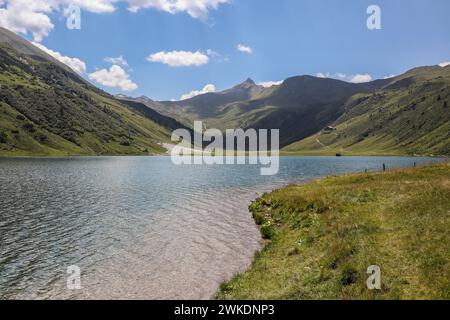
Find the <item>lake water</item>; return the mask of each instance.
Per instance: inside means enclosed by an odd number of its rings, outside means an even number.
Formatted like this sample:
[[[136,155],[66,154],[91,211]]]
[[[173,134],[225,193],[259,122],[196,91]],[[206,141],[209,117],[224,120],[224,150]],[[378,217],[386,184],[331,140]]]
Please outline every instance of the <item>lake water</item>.
[[[255,252],[261,248],[260,235],[247,208],[250,202],[262,193],[292,182],[299,182],[322,176],[368,170],[380,170],[384,162],[390,168],[437,161],[429,158],[331,157],[281,157],[280,172],[275,176],[260,176],[260,167],[247,165],[219,166],[174,166],[169,157],[83,157],[79,158],[0,158],[0,299],[39,299],[208,299],[215,293],[220,283],[249,267]],[[67,290],[67,267],[77,265],[81,270],[81,290]]]

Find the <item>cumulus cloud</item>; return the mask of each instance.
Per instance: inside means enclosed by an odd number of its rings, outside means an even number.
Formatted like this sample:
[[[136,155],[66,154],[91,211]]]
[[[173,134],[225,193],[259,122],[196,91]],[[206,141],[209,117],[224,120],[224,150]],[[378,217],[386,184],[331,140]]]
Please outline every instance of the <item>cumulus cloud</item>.
[[[362,74],[348,75],[341,73],[337,73],[333,75],[328,72],[326,73],[318,73],[317,72],[316,77],[323,78],[331,78],[338,79],[349,82],[354,83],[362,83],[369,82],[373,80],[372,76],[368,74]]]
[[[81,60],[77,58],[74,58],[62,55],[62,54],[56,51],[49,49],[43,45],[35,42],[33,42],[34,45],[59,61],[70,67],[70,68],[76,72],[81,75],[85,73],[86,71],[86,63]]]
[[[396,75],[393,74],[383,77],[383,79],[390,79],[396,77]]]
[[[270,88],[269,87],[281,85],[284,81],[266,81],[264,82],[259,82],[258,85],[260,85],[266,88]]]
[[[241,52],[250,54],[254,51],[253,50],[251,47],[240,44],[237,45],[237,50]]]
[[[141,9],[150,8],[156,9],[174,14],[181,12],[185,12],[195,19],[207,19],[209,10],[218,8],[221,4],[229,2],[229,0],[0,0],[0,26],[8,29],[16,33],[29,34],[33,37],[34,41],[39,42],[44,38],[53,30],[54,26],[50,17],[52,14],[67,15],[67,8],[71,5],[77,6],[82,10],[98,14],[115,12],[116,8],[115,4],[119,2],[127,2],[129,10],[135,12]]]
[[[373,80],[372,76],[368,74],[357,74],[349,77],[349,82],[354,83],[364,83],[369,82]]]
[[[117,57],[108,57],[104,58],[104,61],[110,63],[114,65],[119,65],[127,67],[128,65],[128,63],[126,59],[121,55]]]
[[[185,12],[194,18],[203,20],[207,18],[209,10],[213,9],[217,9],[219,5],[230,2],[229,0],[127,0],[129,6],[128,10],[135,12],[141,9],[152,8],[174,14],[181,12]]]
[[[153,62],[160,63],[168,65],[172,67],[178,67],[199,66],[207,64],[209,61],[209,56],[199,51],[195,52],[183,51],[176,51],[166,52],[162,51],[150,55],[146,58],[149,62]]]
[[[190,93],[182,95],[180,99],[181,100],[186,100],[194,97],[200,95],[213,92],[216,92],[216,87],[212,84],[207,84],[203,89],[199,90],[195,90],[190,92]]]
[[[52,12],[55,8],[53,4],[44,0],[37,0],[33,1],[23,0],[8,0],[1,4],[0,13],[0,26],[10,30],[16,33],[20,33],[25,34],[30,33],[33,37],[35,41],[40,41],[47,36],[54,26],[49,17],[48,14]]]
[[[118,88],[124,91],[132,91],[138,88],[136,84],[129,79],[129,75],[118,65],[113,65],[109,70],[105,69],[99,70],[88,75],[89,79],[94,81],[107,87]]]
[[[332,76],[328,73],[320,73],[322,72],[318,73],[317,72],[316,77],[321,78],[329,78]]]
[[[438,65],[441,67],[445,67],[450,65],[450,62],[443,62]]]
[[[0,26],[8,29],[16,33],[26,34],[30,33],[35,41],[40,42],[43,38],[47,36],[54,27],[49,15],[53,13],[58,12],[64,15],[64,9],[70,5],[74,5],[80,7],[80,9],[95,13],[113,12],[115,8],[112,3],[116,0],[3,0],[0,4]]]
[[[58,0],[66,6],[71,5],[69,4],[80,7],[80,9],[95,13],[110,13],[115,11],[116,9],[113,3],[118,1],[116,0]]]

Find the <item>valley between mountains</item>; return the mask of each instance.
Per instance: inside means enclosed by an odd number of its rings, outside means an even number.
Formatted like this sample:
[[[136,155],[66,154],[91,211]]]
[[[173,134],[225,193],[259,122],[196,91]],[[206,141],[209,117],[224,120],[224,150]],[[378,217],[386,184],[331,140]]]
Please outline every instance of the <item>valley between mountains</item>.
[[[183,101],[154,101],[146,96],[134,98],[121,95],[113,96],[95,87],[66,66],[19,36],[0,28],[0,155],[13,156],[115,155],[159,155],[167,151],[162,145],[169,142],[172,131],[179,128],[191,129],[195,120],[203,121],[207,128],[280,129],[280,144],[283,154],[328,155],[342,154],[351,155],[450,155],[450,67],[430,66],[416,68],[396,77],[357,84],[332,79],[309,76],[291,77],[280,84],[268,88],[257,85],[251,78],[225,91],[204,94]]]

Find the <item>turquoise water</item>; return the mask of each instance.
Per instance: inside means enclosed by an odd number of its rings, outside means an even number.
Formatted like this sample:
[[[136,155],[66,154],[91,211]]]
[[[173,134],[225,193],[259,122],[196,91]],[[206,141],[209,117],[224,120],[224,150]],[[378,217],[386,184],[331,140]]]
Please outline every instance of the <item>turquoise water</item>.
[[[221,282],[248,267],[254,254],[260,247],[260,235],[247,209],[248,203],[262,193],[292,182],[300,182],[322,176],[369,170],[380,170],[383,163],[392,168],[436,161],[430,158],[336,157],[282,157],[278,176],[260,176],[260,167],[248,165],[196,166],[174,166],[169,157],[82,157],[75,158],[0,158],[0,298],[74,299],[85,298],[114,299],[206,299],[212,296]],[[67,290],[67,266],[76,265],[81,269],[81,290]]]

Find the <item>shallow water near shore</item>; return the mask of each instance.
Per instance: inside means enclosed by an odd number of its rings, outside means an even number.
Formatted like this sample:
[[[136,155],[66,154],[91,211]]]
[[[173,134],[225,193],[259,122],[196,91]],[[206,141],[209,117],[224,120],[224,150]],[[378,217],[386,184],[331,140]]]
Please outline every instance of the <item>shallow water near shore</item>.
[[[232,165],[210,166],[204,165],[174,166],[169,157],[79,157],[73,158],[0,158],[0,299],[210,299],[221,283],[249,267],[255,252],[261,248],[260,234],[247,208],[250,202],[263,193],[293,182],[302,182],[322,176],[381,169],[384,162],[390,168],[418,165],[439,160],[430,158],[372,157],[282,157],[278,176],[260,176],[260,166],[248,165]],[[76,265],[81,269],[81,290],[67,290],[67,266]]]

